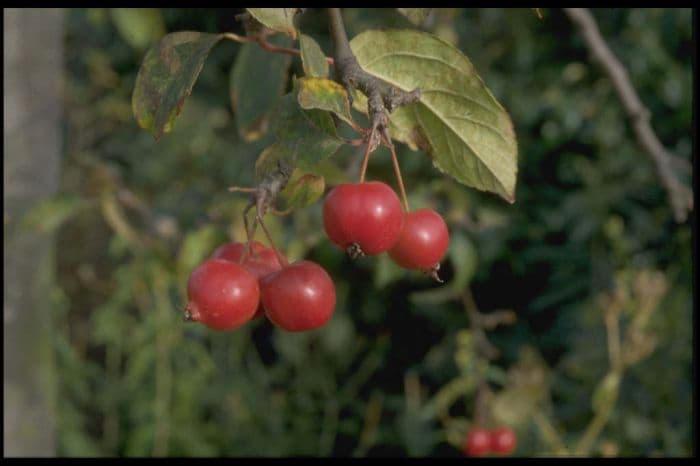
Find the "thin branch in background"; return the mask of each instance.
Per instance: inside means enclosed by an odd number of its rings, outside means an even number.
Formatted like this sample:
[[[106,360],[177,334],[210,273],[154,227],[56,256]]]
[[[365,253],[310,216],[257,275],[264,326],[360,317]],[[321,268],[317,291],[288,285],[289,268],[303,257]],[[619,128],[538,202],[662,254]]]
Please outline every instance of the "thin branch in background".
[[[605,72],[611,80],[615,90],[630,121],[640,144],[653,160],[661,182],[667,191],[670,203],[674,213],[675,220],[680,223],[686,220],[689,212],[693,209],[693,191],[678,179],[672,165],[677,165],[676,157],[664,148],[650,124],[650,112],[642,103],[636,91],[630,82],[628,74],[624,67],[611,51],[600,32],[594,17],[587,9],[577,8],[565,8],[564,11],[578,28],[590,52],[595,60],[599,62]]]

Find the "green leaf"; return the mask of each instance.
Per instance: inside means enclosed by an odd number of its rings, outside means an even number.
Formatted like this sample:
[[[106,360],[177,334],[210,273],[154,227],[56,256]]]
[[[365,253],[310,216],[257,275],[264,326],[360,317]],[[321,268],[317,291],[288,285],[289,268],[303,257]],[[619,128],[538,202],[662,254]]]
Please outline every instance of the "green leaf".
[[[257,20],[269,29],[287,34],[294,39],[296,39],[297,33],[293,20],[294,16],[300,8],[247,8],[247,11]]]
[[[65,193],[61,193],[54,196],[36,203],[29,209],[19,221],[18,227],[18,231],[38,231],[42,233],[49,233],[54,231],[62,224],[73,216],[77,214],[80,210],[94,204],[73,194]]]
[[[329,79],[321,78],[305,77],[297,80],[298,86],[298,92],[297,97],[299,105],[305,109],[317,109],[334,112],[341,119],[350,125],[355,126],[350,111],[350,106],[347,93],[343,86],[336,82]]]
[[[413,24],[418,25],[422,24],[424,20],[428,17],[432,10],[432,8],[398,8],[396,9],[413,23]]]
[[[328,77],[329,73],[329,66],[324,53],[319,45],[314,39],[309,36],[304,34],[300,34],[300,46],[302,65],[306,76],[324,78]]]
[[[166,32],[165,22],[159,9],[153,8],[111,8],[110,13],[113,21],[120,35],[129,45],[138,50],[144,50],[163,36]]]
[[[325,188],[325,182],[324,177],[310,173],[306,173],[302,170],[296,169],[292,174],[284,189],[280,193],[285,200],[288,208],[296,209],[305,207],[313,203],[323,195]]]
[[[361,66],[368,72],[406,91],[420,88],[422,93],[420,102],[402,107],[394,111],[390,118],[392,136],[415,149],[419,147],[426,152],[438,169],[463,184],[482,190],[496,193],[510,202],[514,202],[517,169],[517,146],[512,123],[508,114],[487,88],[467,57],[455,47],[431,34],[414,30],[368,30],[354,37],[351,46]],[[355,102],[357,110],[367,111],[358,98]]]
[[[140,127],[147,130],[158,140],[163,133],[171,131],[174,121],[181,111],[186,99],[190,94],[212,47],[223,38],[223,34],[208,34],[190,31],[170,33],[148,50],[138,73],[132,100],[132,110]]]
[[[231,101],[239,134],[245,141],[249,142],[257,140],[267,132],[269,123],[269,116],[279,98],[284,92],[287,82],[287,73],[292,60],[292,56],[285,54],[270,54],[254,43],[247,43],[242,45],[230,73],[229,86]],[[292,42],[287,36],[270,37],[270,42],[277,46],[284,47],[290,46]]]
[[[269,161],[285,159],[293,166],[307,170],[312,169],[323,160],[334,153],[342,145],[342,141],[335,135],[335,128],[329,113],[321,110],[303,110],[299,105],[295,97],[297,90],[296,87],[293,92],[285,96],[280,100],[273,113],[274,117],[271,122],[272,131],[277,142],[261,154],[261,160],[264,156]],[[256,172],[257,176],[264,176],[265,167],[276,168],[278,164],[262,163],[256,163]]]

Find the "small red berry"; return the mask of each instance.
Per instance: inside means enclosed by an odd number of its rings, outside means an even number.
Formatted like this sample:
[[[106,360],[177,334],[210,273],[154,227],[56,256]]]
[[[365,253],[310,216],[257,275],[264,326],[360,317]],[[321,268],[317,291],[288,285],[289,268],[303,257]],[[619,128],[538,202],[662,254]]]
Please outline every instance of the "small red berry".
[[[468,456],[476,457],[482,456],[490,452],[491,448],[491,437],[488,431],[481,428],[477,427],[470,430],[465,438],[464,449],[464,453]]]
[[[403,212],[399,199],[394,191],[385,183],[375,181],[355,184],[342,184],[337,186],[327,195],[323,207],[323,222],[326,233],[331,241],[341,248],[346,250],[356,244],[364,255],[376,255],[388,250],[398,241],[403,225]]]
[[[404,221],[404,226],[399,240],[389,252],[389,254],[393,261],[404,268],[430,270],[440,263],[449,246],[449,235],[446,223],[438,213],[431,209],[425,208],[406,213]]]
[[[335,287],[332,280],[326,271],[316,263],[309,261],[299,261],[287,266],[280,271],[268,275],[261,280],[261,288],[262,302],[268,318],[276,325],[286,330],[295,332],[314,329],[320,327],[326,323],[333,313],[336,302],[336,296]]]
[[[239,327],[252,318],[259,304],[260,296],[258,280],[240,265],[223,259],[209,259],[203,263],[192,272],[187,284],[188,299],[187,310],[190,320],[198,321],[216,330],[229,330]]]
[[[278,260],[278,255],[274,249],[266,247],[257,241],[253,241],[250,252],[241,264],[241,258],[245,250],[246,243],[233,242],[227,243],[219,247],[212,255],[213,258],[218,258],[228,260],[240,264],[250,273],[259,280],[270,273],[278,271],[282,269],[281,260],[283,264],[287,264],[286,259],[280,255]],[[253,318],[257,318],[264,315],[264,310],[261,302]]]
[[[491,437],[491,449],[495,452],[502,455],[508,455],[512,453],[516,446],[517,442],[517,438],[515,433],[510,427],[502,427],[492,431],[490,435]]]

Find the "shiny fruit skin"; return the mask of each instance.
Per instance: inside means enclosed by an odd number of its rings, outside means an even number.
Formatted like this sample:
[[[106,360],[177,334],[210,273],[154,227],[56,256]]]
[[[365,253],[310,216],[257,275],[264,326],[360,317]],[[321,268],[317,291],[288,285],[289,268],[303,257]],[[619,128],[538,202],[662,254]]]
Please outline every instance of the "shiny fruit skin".
[[[431,209],[424,208],[407,213],[404,220],[404,226],[400,238],[393,248],[389,251],[389,255],[396,264],[408,269],[431,269],[440,263],[448,249],[449,243],[449,235],[446,223],[438,213]]]
[[[240,264],[250,273],[259,280],[270,273],[281,270],[282,266],[276,252],[271,248],[266,247],[258,241],[253,241],[250,252],[241,264],[240,260],[245,250],[245,243],[233,242],[227,243],[216,249],[212,255],[213,258],[219,258],[231,261]],[[261,317],[265,314],[261,301],[253,318]],[[286,261],[283,256],[279,257],[286,266]]]
[[[220,330],[230,330],[241,326],[252,318],[259,304],[260,298],[260,291],[257,279],[240,265],[223,259],[214,258],[204,262],[191,273],[187,286],[188,298],[187,310],[192,320],[200,322],[213,329]]]
[[[488,430],[480,428],[475,428],[469,431],[465,439],[464,452],[467,456],[476,457],[485,455],[491,451],[491,436]]]
[[[502,455],[510,455],[515,449],[517,442],[517,438],[515,433],[510,427],[502,427],[491,431],[491,450]]]
[[[323,207],[323,220],[324,228],[331,242],[345,250],[354,243],[358,244],[365,255],[377,255],[390,249],[399,239],[403,225],[403,211],[399,199],[394,191],[385,183],[374,181],[370,182],[351,184],[341,184],[337,186],[327,195]]]
[[[315,329],[324,325],[330,318],[334,310],[336,302],[336,296],[335,287],[331,278],[322,267],[312,261],[299,261],[287,266],[280,271],[268,275],[261,280],[261,298],[268,319],[278,326],[289,331],[296,332]]]

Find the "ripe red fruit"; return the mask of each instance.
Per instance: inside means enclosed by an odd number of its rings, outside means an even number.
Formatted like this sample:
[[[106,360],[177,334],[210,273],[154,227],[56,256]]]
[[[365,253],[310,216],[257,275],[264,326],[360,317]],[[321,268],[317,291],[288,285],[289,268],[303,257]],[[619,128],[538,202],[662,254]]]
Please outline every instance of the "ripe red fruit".
[[[490,435],[491,441],[491,449],[495,452],[504,455],[510,455],[516,447],[517,439],[515,432],[510,427],[502,427],[492,431]]]
[[[229,330],[239,327],[252,318],[259,304],[260,296],[258,280],[240,265],[226,260],[216,258],[207,260],[193,271],[188,281],[187,289],[189,301],[186,308],[189,318],[194,321],[198,321],[211,328],[218,330]]]
[[[237,263],[241,265],[258,280],[271,273],[281,270],[282,266],[280,260],[286,265],[286,259],[280,255],[278,261],[278,256],[274,249],[266,247],[257,241],[253,241],[250,251],[242,263],[240,261],[246,247],[245,243],[233,242],[227,243],[221,246],[213,253],[212,257],[228,260]],[[265,313],[261,302],[253,318],[261,317]]]
[[[331,241],[342,249],[347,249],[356,243],[365,255],[376,255],[388,250],[397,242],[400,236],[404,220],[403,212],[399,199],[394,191],[385,183],[375,181],[355,184],[342,184],[335,187],[326,197],[323,208],[323,222],[326,233]]]
[[[267,317],[276,325],[286,330],[295,332],[314,329],[320,327],[326,323],[334,311],[336,300],[335,287],[332,280],[326,271],[316,263],[309,261],[298,261],[260,280],[262,301]]]
[[[428,270],[433,268],[440,263],[446,252],[449,244],[449,235],[446,223],[438,213],[431,209],[424,208],[405,214],[404,226],[399,240],[389,252],[389,255],[395,263],[405,268],[412,269],[421,269]]]
[[[484,429],[476,427],[469,431],[465,439],[464,450],[465,454],[473,457],[482,456],[490,452],[491,448],[491,437],[489,432]]]

